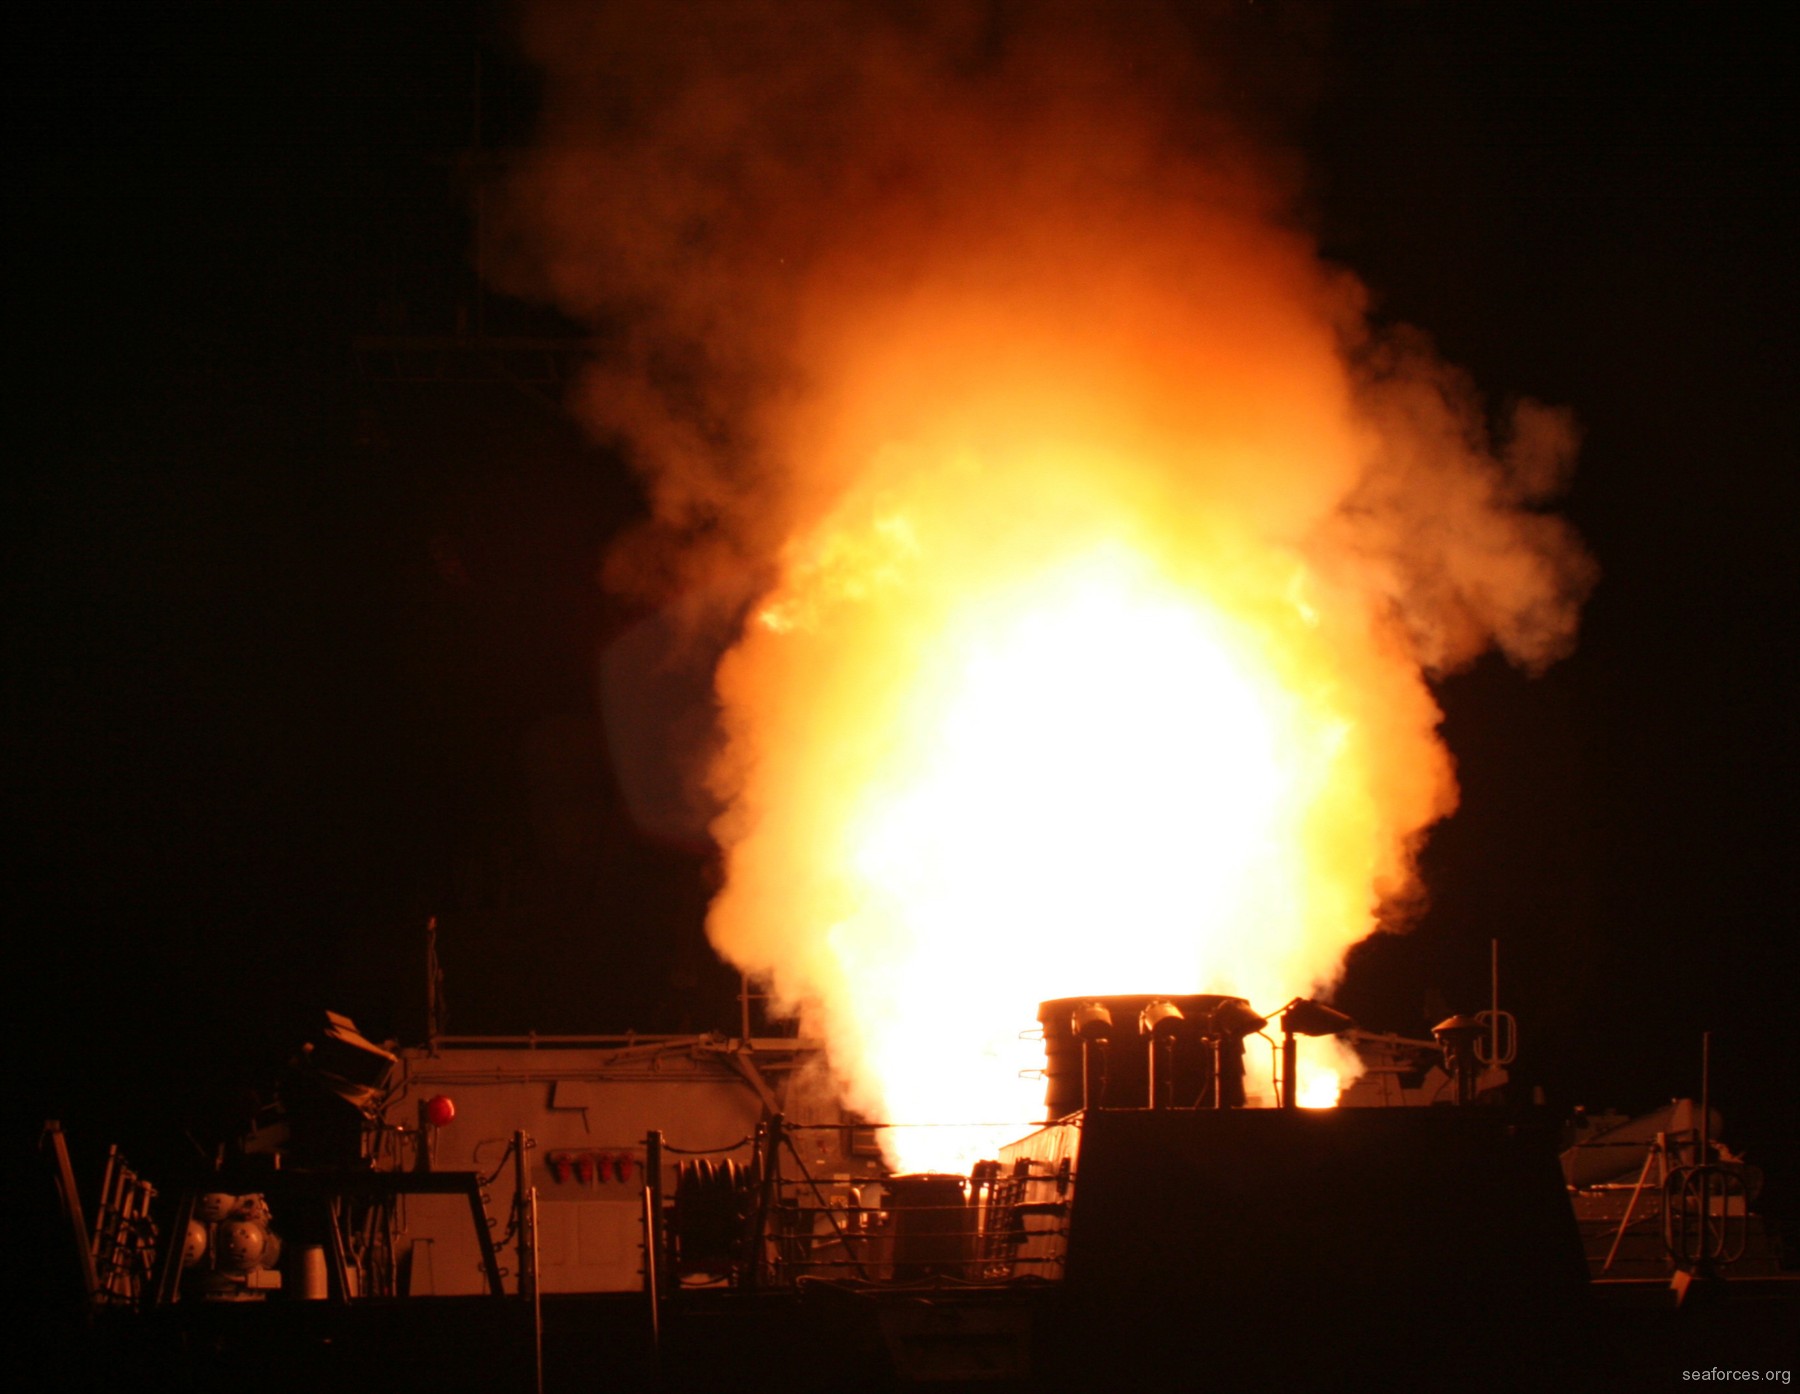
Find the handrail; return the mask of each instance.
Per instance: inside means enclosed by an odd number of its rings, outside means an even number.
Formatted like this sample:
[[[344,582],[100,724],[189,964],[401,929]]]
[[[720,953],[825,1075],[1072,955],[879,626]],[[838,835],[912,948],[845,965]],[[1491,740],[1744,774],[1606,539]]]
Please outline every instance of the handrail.
[[[1678,1266],[1703,1273],[1733,1262],[1743,1254],[1747,1237],[1748,1193],[1741,1175],[1733,1168],[1712,1163],[1673,1168],[1664,1183],[1663,1232],[1665,1247]]]

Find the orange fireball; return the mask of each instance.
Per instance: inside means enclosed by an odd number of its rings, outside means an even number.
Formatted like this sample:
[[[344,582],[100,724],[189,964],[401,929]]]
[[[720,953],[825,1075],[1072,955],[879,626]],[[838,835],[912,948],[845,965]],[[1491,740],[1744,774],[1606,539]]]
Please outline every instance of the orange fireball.
[[[1231,35],[1188,6],[897,7],[826,4],[530,9],[526,40],[547,73],[544,133],[510,201],[510,280],[607,329],[614,351],[585,377],[578,403],[600,435],[628,445],[646,480],[654,524],[613,558],[614,581],[746,598],[750,619],[716,676],[724,741],[710,774],[728,877],[708,919],[715,945],[821,1033],[850,1102],[881,1120],[1002,1124],[1001,1132],[892,1131],[891,1159],[908,1170],[954,1168],[1039,1115],[1030,1030],[1039,1000],[1091,993],[1236,993],[1267,1009],[1329,985],[1387,897],[1410,893],[1417,842],[1456,802],[1428,680],[1495,646],[1530,668],[1567,650],[1592,569],[1568,526],[1540,509],[1566,476],[1574,437],[1563,414],[1526,402],[1501,422],[1419,335],[1370,324],[1364,288],[1319,257],[1291,211],[1292,163],[1260,153],[1232,102]],[[1303,1069],[1301,1096],[1329,1101],[1341,1061],[1318,1057]],[[1263,1051],[1250,1049],[1251,1091],[1269,1095]]]

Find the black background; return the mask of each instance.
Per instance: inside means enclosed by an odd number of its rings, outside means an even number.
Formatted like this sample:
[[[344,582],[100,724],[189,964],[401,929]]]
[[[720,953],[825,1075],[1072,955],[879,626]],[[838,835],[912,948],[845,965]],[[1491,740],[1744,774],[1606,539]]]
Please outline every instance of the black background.
[[[734,1030],[736,977],[710,956],[701,927],[709,874],[703,838],[644,816],[626,748],[672,712],[667,693],[600,683],[602,656],[630,651],[642,617],[596,581],[607,542],[642,510],[630,473],[579,434],[552,397],[508,385],[417,386],[367,381],[351,349],[358,334],[455,332],[459,315],[522,331],[568,327],[475,290],[471,148],[501,151],[528,140],[535,92],[496,6],[70,5],[17,18],[10,45],[14,353],[6,627],[11,1090],[28,1123],[62,1116],[80,1147],[120,1140],[146,1170],[213,1145],[275,1062],[332,1006],[378,1038],[423,1036],[425,919],[440,916],[452,1031]],[[1777,44],[1745,15],[1708,7],[1377,4],[1264,11],[1306,21],[1308,212],[1327,252],[1371,284],[1380,317],[1420,325],[1490,393],[1568,404],[1586,437],[1566,507],[1603,569],[1575,656],[1533,681],[1492,660],[1440,686],[1464,804],[1425,849],[1432,904],[1419,927],[1358,949],[1338,1001],[1369,1027],[1419,1034],[1439,1011],[1485,1005],[1489,939],[1502,941],[1502,996],[1523,1024],[1522,1073],[1556,1104],[1644,1108],[1699,1088],[1700,1032],[1714,1032],[1714,1093],[1740,1146],[1792,1163],[1795,1121],[1791,879],[1792,680],[1791,148],[1776,124]]]

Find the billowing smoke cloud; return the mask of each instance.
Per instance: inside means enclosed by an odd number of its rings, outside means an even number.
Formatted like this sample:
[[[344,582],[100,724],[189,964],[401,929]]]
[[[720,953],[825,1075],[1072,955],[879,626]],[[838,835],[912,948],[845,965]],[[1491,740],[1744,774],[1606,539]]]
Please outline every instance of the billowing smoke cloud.
[[[1003,1032],[1039,998],[1100,990],[1295,992],[1329,980],[1384,898],[1408,893],[1417,838],[1456,801],[1426,680],[1495,647],[1534,670],[1568,649],[1593,568],[1565,523],[1541,509],[1567,477],[1574,431],[1562,412],[1525,403],[1495,432],[1474,387],[1414,333],[1376,333],[1355,278],[1324,263],[1290,212],[1289,165],[1252,141],[1219,27],[1171,6],[785,2],[542,6],[527,11],[524,40],[547,77],[541,142],[509,190],[510,288],[546,297],[611,339],[574,403],[596,432],[626,446],[646,481],[655,517],[612,558],[614,583],[752,615],[719,672],[724,749],[712,773],[729,876],[709,924],[720,950],[817,1018],[853,1098],[891,1115],[926,1102],[895,1083],[906,996],[950,971],[930,945],[1017,984]],[[1072,905],[1111,924],[1104,972],[1083,940],[1038,933]],[[983,942],[1031,927],[1033,971]],[[1012,703],[1003,737],[968,734],[989,702]],[[1131,925],[1155,920],[1178,947],[1137,951]],[[979,807],[982,832],[946,834],[946,807]],[[1264,747],[1276,775],[1230,773],[1231,760]],[[1067,878],[1106,847],[1101,893]],[[1166,765],[1149,793],[1117,772]],[[1194,727],[1223,730],[1217,745],[1186,745]]]

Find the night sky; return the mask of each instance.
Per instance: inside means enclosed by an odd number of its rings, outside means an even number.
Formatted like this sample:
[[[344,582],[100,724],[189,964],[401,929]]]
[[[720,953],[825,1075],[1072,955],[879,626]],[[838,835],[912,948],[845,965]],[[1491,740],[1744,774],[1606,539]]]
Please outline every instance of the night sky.
[[[217,1140],[242,1098],[333,1007],[379,1039],[423,1036],[425,921],[438,916],[453,1032],[734,1029],[736,979],[705,947],[708,849],[657,752],[703,746],[704,677],[644,678],[656,621],[598,584],[607,544],[643,510],[630,471],[562,414],[554,384],[386,382],[366,336],[574,332],[545,311],[477,291],[474,188],[531,130],[534,90],[498,5],[65,5],[16,20],[10,50],[14,343],[6,702],[13,1085],[27,1125],[62,1116],[79,1145],[121,1141],[146,1168]],[[1523,1025],[1522,1073],[1555,1103],[1643,1109],[1699,1087],[1700,1031],[1714,1031],[1714,1096],[1740,1145],[1791,1158],[1794,1146],[1793,665],[1792,158],[1776,121],[1778,45],[1743,15],[1699,4],[1643,8],[1411,3],[1264,7],[1307,97],[1281,117],[1310,160],[1307,209],[1325,252],[1375,289],[1379,318],[1422,326],[1496,403],[1522,395],[1572,408],[1585,440],[1565,505],[1602,568],[1576,655],[1534,680],[1491,660],[1439,687],[1464,805],[1424,851],[1432,904],[1417,928],[1359,949],[1337,1000],[1368,1027],[1421,1035],[1439,1011],[1485,1006],[1489,939],[1501,939],[1503,998]]]

